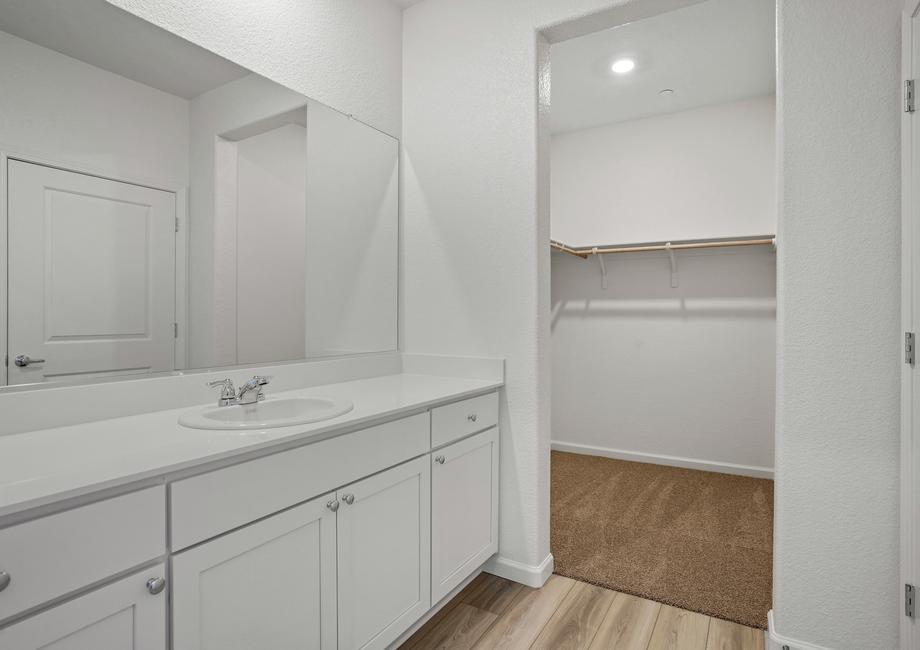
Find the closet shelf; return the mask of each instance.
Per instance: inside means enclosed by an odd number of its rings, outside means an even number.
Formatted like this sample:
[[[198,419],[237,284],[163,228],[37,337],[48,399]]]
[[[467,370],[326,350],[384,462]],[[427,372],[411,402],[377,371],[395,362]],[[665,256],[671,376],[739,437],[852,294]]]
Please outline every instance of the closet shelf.
[[[586,259],[591,255],[621,253],[659,251],[669,251],[697,249],[735,247],[742,246],[775,245],[775,235],[764,235],[755,237],[732,239],[696,240],[689,240],[592,247],[590,246],[572,247],[555,240],[550,240],[550,245],[552,249]]]

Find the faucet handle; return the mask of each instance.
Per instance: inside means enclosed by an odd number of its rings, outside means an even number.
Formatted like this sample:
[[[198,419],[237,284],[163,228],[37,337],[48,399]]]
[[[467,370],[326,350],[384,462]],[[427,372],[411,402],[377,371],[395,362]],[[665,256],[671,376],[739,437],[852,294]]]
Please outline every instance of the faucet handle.
[[[227,378],[225,379],[207,382],[207,386],[212,388],[217,387],[221,387],[219,405],[229,405],[236,396],[236,389],[231,379]]]
[[[257,375],[252,377],[251,381],[252,381],[259,386],[263,386],[269,384],[273,376],[263,376]]]

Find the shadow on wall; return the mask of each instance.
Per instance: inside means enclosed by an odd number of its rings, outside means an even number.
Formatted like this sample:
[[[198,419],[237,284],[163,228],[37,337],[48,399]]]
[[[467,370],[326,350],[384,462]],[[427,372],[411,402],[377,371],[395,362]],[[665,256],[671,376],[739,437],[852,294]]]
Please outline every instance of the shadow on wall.
[[[600,264],[594,256],[585,260],[555,252],[552,257],[552,328],[554,332],[561,319],[608,318],[687,319],[700,318],[723,319],[776,319],[775,255],[768,247],[738,251],[711,251],[677,254],[678,287],[671,287],[669,256],[664,253],[627,253],[604,256],[607,272],[607,289],[602,288]]]

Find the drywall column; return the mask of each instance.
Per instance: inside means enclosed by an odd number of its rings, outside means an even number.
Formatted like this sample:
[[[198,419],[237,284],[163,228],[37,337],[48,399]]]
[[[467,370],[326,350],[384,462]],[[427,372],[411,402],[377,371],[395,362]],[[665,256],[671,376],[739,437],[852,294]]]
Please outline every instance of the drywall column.
[[[897,647],[900,608],[898,576],[899,398],[899,111],[900,1],[778,0],[778,126],[780,175],[778,285],[778,352],[774,614],[775,628],[782,636],[837,650]]]
[[[500,561],[491,569],[523,582],[540,582],[551,568],[549,549],[549,330],[548,169],[538,166],[538,150],[548,146],[538,118],[538,85],[549,91],[547,47],[537,32],[543,27],[602,11],[570,28],[552,30],[555,38],[609,27],[695,2],[691,0],[641,0],[633,2],[590,0],[426,0],[404,11],[403,91],[404,303],[404,345],[409,352],[500,356],[506,359],[506,386],[501,403],[502,453]]]

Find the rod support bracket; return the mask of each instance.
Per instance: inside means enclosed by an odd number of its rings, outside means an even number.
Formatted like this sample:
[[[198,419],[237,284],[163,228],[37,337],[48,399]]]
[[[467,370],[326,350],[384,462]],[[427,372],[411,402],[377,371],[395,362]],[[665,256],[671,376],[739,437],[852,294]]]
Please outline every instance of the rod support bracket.
[[[607,276],[607,271],[605,262],[603,254],[599,254],[597,246],[592,249],[592,254],[597,257],[601,271],[601,286],[605,291],[608,287]]]
[[[665,248],[669,256],[671,272],[671,287],[676,289],[679,285],[679,279],[675,254],[672,248],[671,242],[666,242]]]

